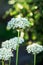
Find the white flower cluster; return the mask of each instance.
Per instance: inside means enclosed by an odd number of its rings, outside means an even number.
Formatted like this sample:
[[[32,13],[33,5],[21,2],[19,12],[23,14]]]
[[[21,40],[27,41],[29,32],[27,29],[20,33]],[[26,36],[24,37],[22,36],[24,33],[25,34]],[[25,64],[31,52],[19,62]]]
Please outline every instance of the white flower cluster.
[[[31,53],[31,51],[34,55],[36,53],[37,54],[41,52],[42,50],[43,52],[43,46],[36,43],[31,44],[33,45],[28,45],[26,49],[28,53]]]
[[[11,50],[12,49],[0,48],[0,59],[7,60],[9,60],[10,57],[13,57],[13,54]]]
[[[8,48],[16,50],[16,47],[18,44],[22,44],[23,41],[24,43],[24,39],[20,37],[19,36],[19,40],[18,42],[18,37],[15,37],[9,40],[4,41],[6,42],[2,42],[2,47]]]
[[[18,18],[13,18],[9,21],[7,25],[7,29],[11,30],[10,29],[20,28],[24,29],[26,29],[24,28],[29,27],[30,23],[26,18],[22,18],[20,17]]]

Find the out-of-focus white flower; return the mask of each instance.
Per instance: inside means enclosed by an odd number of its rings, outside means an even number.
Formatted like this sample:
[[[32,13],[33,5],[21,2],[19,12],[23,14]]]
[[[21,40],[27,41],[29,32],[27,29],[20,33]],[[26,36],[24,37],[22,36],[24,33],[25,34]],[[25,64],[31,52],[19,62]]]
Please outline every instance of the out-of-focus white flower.
[[[20,28],[25,29],[25,28],[30,26],[30,22],[25,18],[17,17],[19,18],[13,18],[9,21],[7,25],[7,29],[11,30],[10,29]]]
[[[31,53],[31,51],[34,55],[36,53],[37,54],[41,52],[42,50],[43,52],[43,46],[36,43],[31,44],[33,45],[28,45],[26,49],[28,53]]]
[[[24,42],[24,39],[20,37],[19,37],[19,39],[18,39],[18,37],[15,37],[9,40],[6,40],[5,42],[2,42],[2,47],[5,47],[5,48],[10,48],[10,49],[13,49],[16,50],[16,47],[18,44],[22,44]],[[18,41],[19,40],[19,41]]]
[[[9,60],[10,57],[13,57],[13,54],[11,50],[12,49],[0,48],[0,59],[7,60]]]
[[[38,7],[39,6],[34,6],[34,9],[37,9]]]
[[[8,3],[10,5],[12,5],[17,1],[13,0],[9,0]]]
[[[23,9],[23,6],[22,5],[18,3],[17,6],[18,8]]]
[[[33,16],[33,14],[34,13],[30,12],[30,16]]]

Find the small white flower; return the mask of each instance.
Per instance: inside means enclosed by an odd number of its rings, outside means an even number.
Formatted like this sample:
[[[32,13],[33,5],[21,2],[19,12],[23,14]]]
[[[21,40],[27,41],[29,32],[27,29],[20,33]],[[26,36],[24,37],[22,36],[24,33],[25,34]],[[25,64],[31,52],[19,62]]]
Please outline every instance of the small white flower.
[[[9,31],[12,27],[13,28],[15,22],[15,18],[13,18],[8,22],[7,26],[7,28]]]
[[[36,43],[31,44],[33,45],[28,45],[26,49],[28,53],[31,53],[31,51],[34,55],[36,53],[37,54],[41,52],[42,50],[43,52],[43,46]]]
[[[9,48],[9,41],[7,40],[3,42],[2,43],[2,47]]]
[[[19,40],[18,37],[15,37],[9,40],[4,41],[6,42],[2,42],[2,47],[8,48],[16,50],[16,46],[19,44],[22,44],[24,41],[24,39],[20,37],[19,36]]]
[[[9,21],[7,25],[7,29],[11,30],[10,29],[20,28],[25,29],[25,28],[30,26],[30,22],[25,18],[17,17],[19,18],[13,18]]]
[[[10,57],[13,57],[13,54],[11,50],[12,49],[0,48],[0,59],[7,60],[9,60]]]

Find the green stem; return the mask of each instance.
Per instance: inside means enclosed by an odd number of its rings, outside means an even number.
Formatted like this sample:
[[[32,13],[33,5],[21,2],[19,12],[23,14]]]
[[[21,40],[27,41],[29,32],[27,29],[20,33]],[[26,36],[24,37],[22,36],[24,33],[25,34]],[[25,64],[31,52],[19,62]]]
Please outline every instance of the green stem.
[[[2,58],[2,65],[4,65],[4,60]]]
[[[11,64],[11,58],[9,58],[9,65]]]
[[[18,31],[18,44],[16,48],[16,65],[18,65],[18,58],[19,46],[19,29]]]
[[[19,46],[18,44],[16,51],[16,65],[18,65],[18,54],[19,50]]]
[[[36,65],[36,54],[34,54],[34,65]]]

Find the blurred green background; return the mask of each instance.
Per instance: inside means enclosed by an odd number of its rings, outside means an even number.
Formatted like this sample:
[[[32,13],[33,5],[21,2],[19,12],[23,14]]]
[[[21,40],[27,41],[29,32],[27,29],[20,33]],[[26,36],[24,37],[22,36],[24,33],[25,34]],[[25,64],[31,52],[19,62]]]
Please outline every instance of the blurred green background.
[[[17,32],[15,31],[12,32],[12,30],[8,31],[6,29],[7,22],[13,17],[21,17],[19,16],[27,18],[30,22],[31,23],[30,30],[29,28],[28,32],[26,32],[24,37],[26,41],[33,42],[38,42],[38,43],[43,45],[43,0],[0,0],[0,45],[1,43],[1,42],[11,38],[15,36],[17,36]]]

